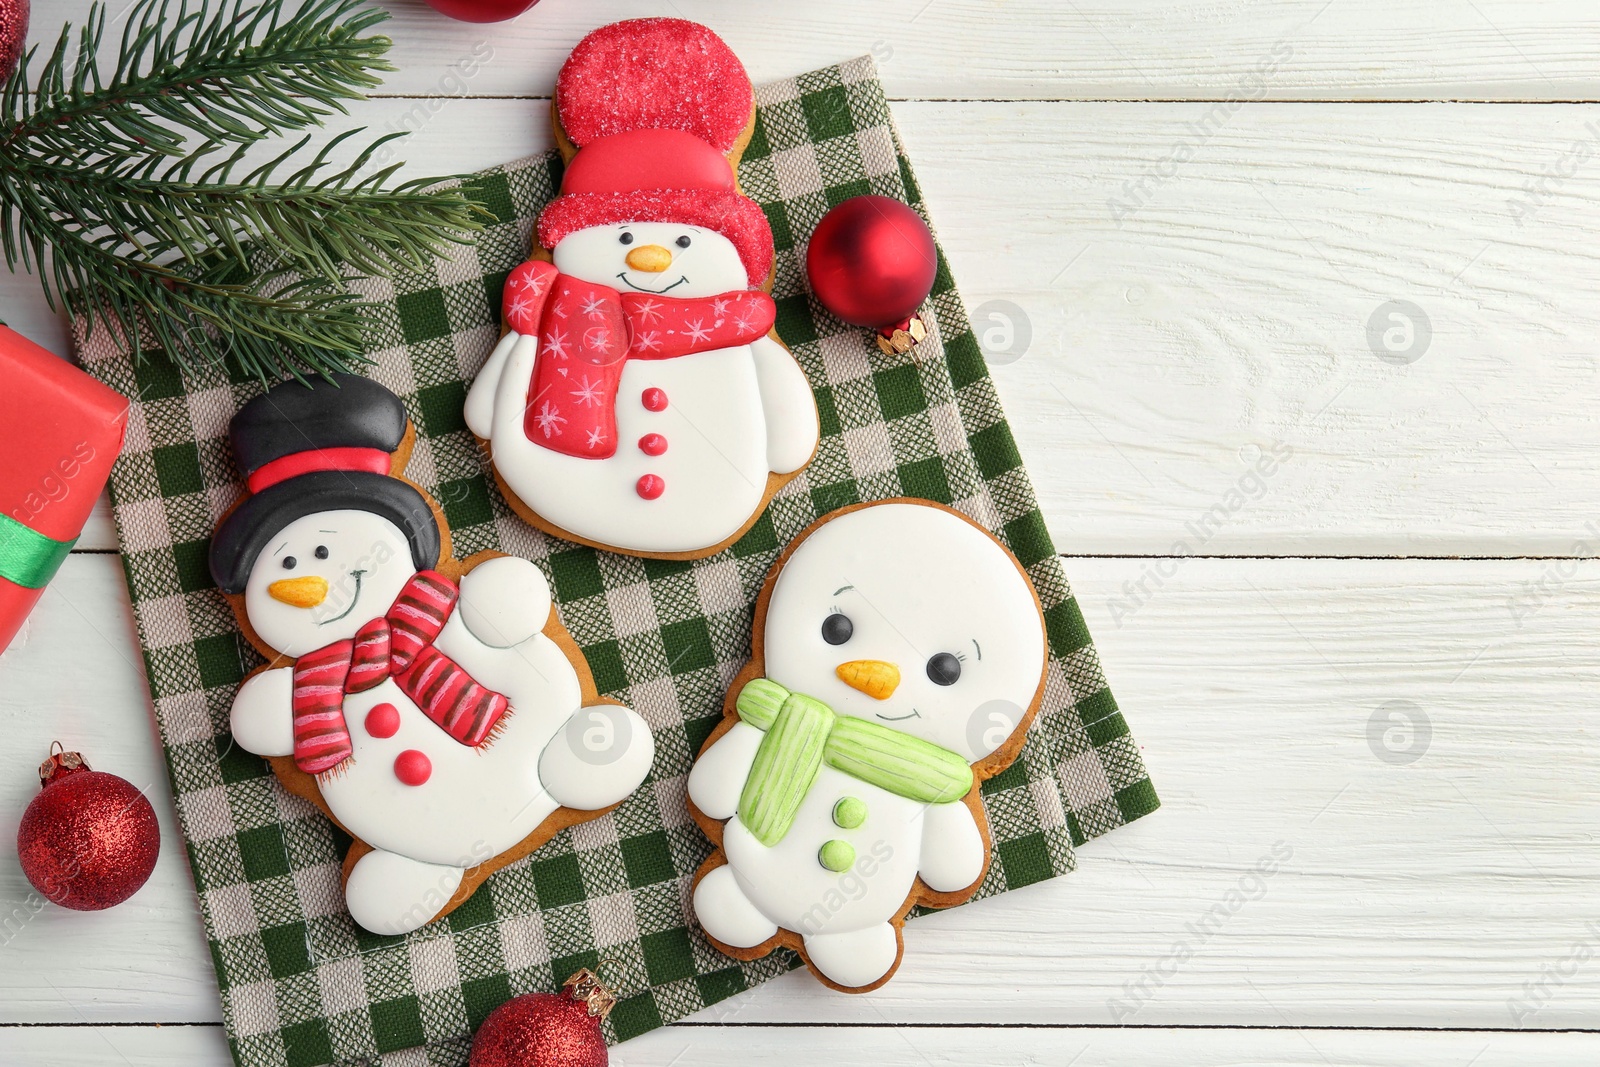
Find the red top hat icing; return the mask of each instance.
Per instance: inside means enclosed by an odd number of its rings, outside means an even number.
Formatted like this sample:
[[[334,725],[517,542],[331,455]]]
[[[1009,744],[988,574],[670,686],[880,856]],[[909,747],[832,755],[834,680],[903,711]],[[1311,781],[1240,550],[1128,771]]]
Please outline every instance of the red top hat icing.
[[[771,269],[774,239],[760,206],[735,192],[735,177],[725,154],[735,145],[750,119],[755,100],[746,70],[727,45],[707,27],[680,19],[653,18],[619,22],[594,31],[575,47],[557,78],[556,109],[563,132],[579,150],[567,166],[560,196],[548,205],[539,220],[539,240],[548,249],[576,230],[624,222],[676,222],[716,230],[736,245],[752,286],[762,284]]]

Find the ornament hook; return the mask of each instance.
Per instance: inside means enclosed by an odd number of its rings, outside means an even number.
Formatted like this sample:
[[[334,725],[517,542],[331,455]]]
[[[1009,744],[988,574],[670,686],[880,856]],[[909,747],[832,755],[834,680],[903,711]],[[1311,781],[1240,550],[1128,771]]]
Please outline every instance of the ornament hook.
[[[605,960],[597,964],[594,972],[587,968],[581,969],[570,977],[564,985],[564,991],[574,1000],[584,1003],[590,1016],[603,1022],[617,1004],[616,992],[605,984],[596,972],[608,964],[618,964],[617,960]]]
[[[41,763],[38,769],[41,787],[49,784],[59,776],[81,770],[90,770],[89,766],[79,753],[65,750],[64,745],[58,741],[53,741],[47,759]]]

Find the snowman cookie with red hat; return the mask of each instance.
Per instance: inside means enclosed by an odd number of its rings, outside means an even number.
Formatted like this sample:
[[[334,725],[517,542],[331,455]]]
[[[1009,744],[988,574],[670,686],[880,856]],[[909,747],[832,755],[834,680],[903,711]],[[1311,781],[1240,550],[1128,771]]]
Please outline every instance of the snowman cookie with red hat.
[[[566,826],[597,817],[635,791],[650,770],[655,748],[649,726],[627,707],[599,700],[586,662],[554,612],[547,580],[531,561],[490,552],[454,561],[442,511],[418,486],[401,476],[416,436],[400,399],[380,384],[355,375],[332,379],[282,383],[242,406],[230,425],[231,442],[251,492],[220,523],[210,548],[210,568],[249,639],[271,662],[243,682],[230,709],[233,738],[242,748],[268,758],[285,786],[316,804],[357,840],[345,863],[345,900],[356,923],[378,934],[406,934],[458,907],[495,870],[529,853]]]
[[[596,30],[579,43],[560,72],[553,107],[557,139],[566,163],[560,195],[545,208],[536,227],[541,250],[507,277],[502,305],[508,329],[466,397],[466,424],[487,444],[498,483],[521,517],[558,536],[627,555],[695,559],[722,550],[754,523],[774,493],[808,463],[820,437],[815,399],[798,364],[774,333],[775,304],[767,292],[775,259],[772,233],[760,206],[740,193],[735,170],[756,121],[753,91],[743,65],[722,40],[704,26],[675,18],[622,21]]]

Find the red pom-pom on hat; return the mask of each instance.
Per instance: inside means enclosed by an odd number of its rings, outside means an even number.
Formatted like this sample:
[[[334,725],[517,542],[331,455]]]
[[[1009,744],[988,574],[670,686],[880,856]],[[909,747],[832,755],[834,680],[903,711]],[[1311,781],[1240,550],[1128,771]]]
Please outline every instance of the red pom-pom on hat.
[[[673,129],[691,133],[724,153],[731,149],[750,119],[755,102],[749,76],[736,55],[712,30],[696,23],[670,17],[620,21],[593,31],[575,47],[558,76],[555,107],[567,139],[580,148],[604,137],[637,129]]]

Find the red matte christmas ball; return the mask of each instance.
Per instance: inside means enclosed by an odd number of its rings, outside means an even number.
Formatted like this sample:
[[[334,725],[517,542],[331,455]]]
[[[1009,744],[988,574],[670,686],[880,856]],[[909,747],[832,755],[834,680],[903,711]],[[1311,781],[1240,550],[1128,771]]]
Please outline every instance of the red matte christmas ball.
[[[0,80],[8,78],[13,71],[25,46],[30,14],[30,0],[0,0]]]
[[[77,752],[53,753],[39,768],[43,789],[29,804],[19,826],[17,842],[21,867],[30,884],[48,900],[75,911],[103,910],[125,901],[144,885],[154,869],[160,846],[159,826],[151,804],[135,786],[119,776],[92,770]]]
[[[426,0],[430,7],[441,13],[458,20],[477,23],[488,23],[509,20],[521,14],[536,4],[539,0]]]
[[[807,252],[807,271],[812,291],[830,312],[854,325],[877,328],[891,327],[908,319],[931,291],[937,268],[937,250],[931,232],[916,211],[900,201],[877,195],[863,195],[842,201],[822,218],[812,235]]]
[[[469,1067],[607,1067],[609,1059],[601,1024],[615,1004],[615,997],[591,971],[583,970],[569,978],[561,994],[528,994],[514,998],[493,1010],[473,1038]]]

